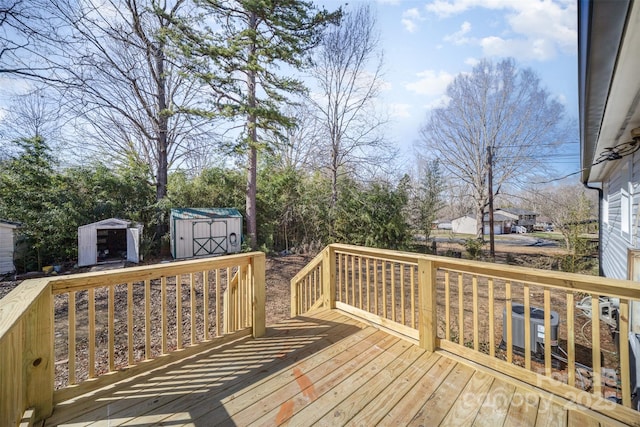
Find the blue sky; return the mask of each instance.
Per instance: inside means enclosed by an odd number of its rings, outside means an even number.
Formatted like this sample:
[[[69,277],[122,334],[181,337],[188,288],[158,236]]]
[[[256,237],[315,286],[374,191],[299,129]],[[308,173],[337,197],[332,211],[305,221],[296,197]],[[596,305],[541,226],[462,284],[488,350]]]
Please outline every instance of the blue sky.
[[[376,10],[385,58],[385,83],[384,102],[392,114],[393,123],[388,135],[401,147],[405,165],[409,163],[420,125],[424,120],[429,109],[442,101],[447,84],[458,74],[471,71],[473,64],[480,58],[514,57],[520,67],[532,67],[552,95],[566,106],[567,117],[578,118],[577,81],[577,13],[576,0],[369,0]],[[567,149],[573,153],[571,157],[560,156],[557,166],[560,174],[579,170],[579,148],[577,132],[572,143]],[[331,10],[345,3],[334,0],[316,2]]]

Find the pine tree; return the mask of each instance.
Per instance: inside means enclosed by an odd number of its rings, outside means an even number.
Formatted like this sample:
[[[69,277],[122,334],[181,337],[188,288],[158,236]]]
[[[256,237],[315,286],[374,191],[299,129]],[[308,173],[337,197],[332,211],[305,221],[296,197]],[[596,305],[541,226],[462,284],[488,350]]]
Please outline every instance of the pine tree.
[[[259,150],[264,148],[266,139],[259,132],[277,133],[280,126],[291,127],[294,121],[281,112],[281,107],[287,100],[287,95],[303,93],[306,89],[300,80],[277,73],[281,66],[300,70],[310,64],[308,52],[318,44],[324,27],[340,18],[340,11],[332,13],[316,9],[311,2],[299,0],[197,0],[199,5],[213,24],[211,28],[194,29],[193,23],[182,23],[177,39],[181,40],[181,52],[187,59],[187,72],[195,74],[207,84],[211,91],[211,102],[215,110],[200,114],[219,114],[240,122],[244,129],[234,150],[248,153],[247,172],[246,206],[247,234],[253,249],[257,246],[256,198],[257,158]]]

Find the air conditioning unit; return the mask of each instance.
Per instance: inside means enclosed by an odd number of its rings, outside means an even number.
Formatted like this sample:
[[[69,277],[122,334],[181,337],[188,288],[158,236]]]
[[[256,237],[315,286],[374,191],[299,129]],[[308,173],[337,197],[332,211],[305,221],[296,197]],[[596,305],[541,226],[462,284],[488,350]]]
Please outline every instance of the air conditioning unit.
[[[545,335],[544,318],[545,314],[543,308],[530,307],[530,320],[529,324],[530,332],[530,350],[533,355],[540,355],[544,354]],[[513,303],[511,315],[512,323],[512,342],[513,348],[517,353],[524,354],[525,342],[525,307],[521,304]],[[557,312],[551,310],[550,317],[551,329],[550,334],[551,340],[550,344],[553,353],[557,351],[558,343],[558,333],[559,317]],[[507,313],[505,308],[503,311],[503,342],[501,347],[506,348],[507,338]]]

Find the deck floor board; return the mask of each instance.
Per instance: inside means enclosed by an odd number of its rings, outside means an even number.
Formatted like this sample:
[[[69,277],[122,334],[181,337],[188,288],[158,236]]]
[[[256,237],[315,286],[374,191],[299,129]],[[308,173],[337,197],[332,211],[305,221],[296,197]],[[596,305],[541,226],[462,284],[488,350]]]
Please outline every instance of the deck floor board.
[[[499,378],[497,373],[474,367],[448,356],[446,352],[430,353],[404,340],[332,310],[295,318],[269,328],[266,336],[258,339],[244,337],[128,380],[57,405],[52,416],[46,422],[46,426],[119,425],[264,426],[281,425],[297,426],[450,425],[460,426],[531,425],[578,425],[582,427],[601,424],[585,408],[578,411],[569,405],[563,406],[530,388],[518,386],[518,382]]]

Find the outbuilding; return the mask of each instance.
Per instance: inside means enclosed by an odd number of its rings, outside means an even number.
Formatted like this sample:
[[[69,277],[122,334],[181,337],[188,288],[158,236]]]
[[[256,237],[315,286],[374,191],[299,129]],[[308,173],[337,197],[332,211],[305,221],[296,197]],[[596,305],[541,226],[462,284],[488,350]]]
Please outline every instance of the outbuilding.
[[[170,222],[171,254],[175,259],[236,253],[240,251],[242,239],[242,216],[236,208],[181,208],[183,209],[171,209]]]
[[[142,260],[140,253],[140,243],[143,229],[143,225],[134,222],[115,218],[111,218],[78,227],[78,266],[89,266],[104,262],[125,260],[136,263]]]
[[[0,274],[11,273],[15,271],[14,259],[15,245],[15,230],[20,227],[19,223],[4,220],[0,220]]]

